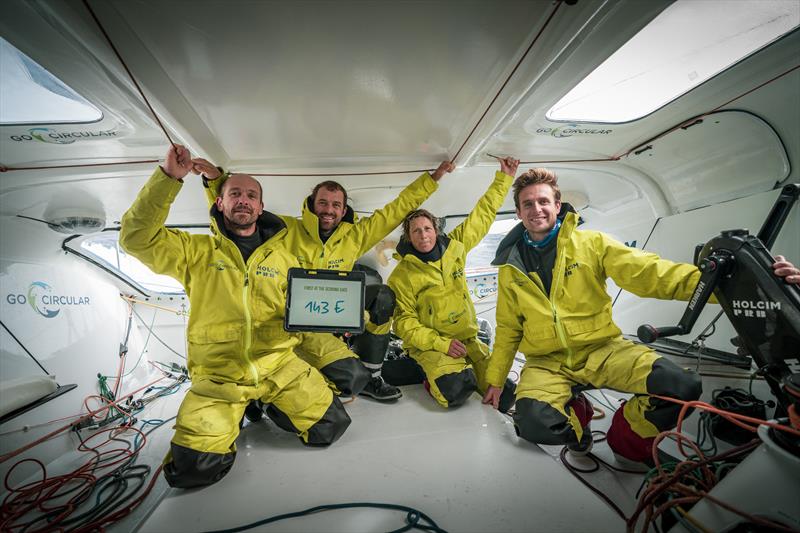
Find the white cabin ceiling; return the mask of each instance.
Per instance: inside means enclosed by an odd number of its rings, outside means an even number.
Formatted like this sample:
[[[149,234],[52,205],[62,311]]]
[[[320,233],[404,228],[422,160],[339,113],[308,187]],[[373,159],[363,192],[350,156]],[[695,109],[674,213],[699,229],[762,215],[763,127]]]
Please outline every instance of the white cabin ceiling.
[[[800,34],[797,30],[646,117],[626,124],[558,123],[545,119],[546,111],[575,84],[671,4],[671,0],[579,0],[574,5],[542,0],[337,1],[89,0],[91,6],[174,140],[219,164],[238,171],[291,176],[260,177],[267,191],[276,191],[267,208],[296,215],[303,198],[314,184],[329,174],[353,191],[354,209],[370,212],[420,172],[454,156],[459,169],[429,205],[442,214],[464,213],[487,184],[497,164],[485,154],[514,155],[535,167],[539,162],[594,159],[594,163],[542,163],[562,173],[562,187],[588,196],[588,213],[610,213],[632,199],[645,199],[657,216],[720,200],[713,183],[697,184],[698,197],[687,201],[669,189],[676,176],[656,175],[658,168],[631,164],[623,155],[675,126],[733,100],[722,108],[752,112],[783,142],[786,166],[797,169],[800,138],[800,68]],[[169,143],[82,2],[53,0],[11,0],[0,3],[0,34],[103,111],[100,123],[49,127],[52,132],[110,131],[106,137],[80,138],[69,144],[10,140],[29,131],[30,125],[0,126],[0,164],[10,167],[81,165],[114,162],[132,162],[128,165],[0,172],[0,215],[41,216],[49,197],[74,186],[103,202],[109,221],[118,220],[158,158],[162,158]],[[178,223],[203,222],[207,217],[204,203],[193,193],[180,198],[168,221]],[[731,184],[728,195],[758,192]],[[769,189],[775,182],[762,176],[758,186]],[[703,181],[703,171],[682,178]]]

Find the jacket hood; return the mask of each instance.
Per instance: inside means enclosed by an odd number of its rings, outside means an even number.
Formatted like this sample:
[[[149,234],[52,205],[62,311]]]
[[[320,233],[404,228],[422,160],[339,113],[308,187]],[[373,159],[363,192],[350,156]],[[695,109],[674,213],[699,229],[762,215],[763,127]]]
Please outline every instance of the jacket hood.
[[[421,254],[413,246],[411,242],[402,237],[396,247],[396,250],[399,256],[402,257],[408,254],[417,255]],[[446,250],[450,242],[450,238],[445,235],[439,235],[436,242],[442,249],[442,253]]]
[[[521,222],[514,227],[499,244],[497,250],[495,257],[491,264],[497,266],[508,263],[509,255],[517,242],[521,239],[525,229],[524,224]],[[578,219],[576,227],[584,223],[572,205],[563,201],[557,218],[563,222],[571,212]]]
[[[284,228],[286,228],[286,224],[279,216],[267,211],[263,211],[256,222],[257,228],[261,234],[264,241],[268,239]],[[212,228],[220,235],[230,238],[230,234],[225,226],[223,215],[219,210],[215,203],[210,210],[210,215],[212,223]]]

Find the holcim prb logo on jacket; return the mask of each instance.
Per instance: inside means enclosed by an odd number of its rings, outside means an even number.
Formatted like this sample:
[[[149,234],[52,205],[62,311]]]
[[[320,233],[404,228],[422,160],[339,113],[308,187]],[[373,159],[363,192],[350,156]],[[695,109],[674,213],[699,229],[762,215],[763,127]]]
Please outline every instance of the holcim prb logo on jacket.
[[[18,293],[16,294],[10,293],[6,295],[6,301],[10,304],[29,305],[36,312],[46,318],[51,318],[56,317],[64,306],[69,306],[90,305],[90,298],[87,296],[64,295],[55,293],[50,285],[41,281],[35,281],[28,287],[27,294]]]

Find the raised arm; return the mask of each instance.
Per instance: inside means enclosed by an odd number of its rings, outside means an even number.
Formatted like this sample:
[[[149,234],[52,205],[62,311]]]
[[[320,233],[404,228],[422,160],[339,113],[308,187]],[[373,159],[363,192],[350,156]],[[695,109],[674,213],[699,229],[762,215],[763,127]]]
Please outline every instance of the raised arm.
[[[483,239],[496,218],[497,211],[501,206],[513,182],[519,164],[519,160],[509,157],[500,160],[501,169],[497,171],[494,180],[486,192],[481,198],[465,220],[449,234],[450,238],[462,242],[468,252]]]
[[[189,151],[185,147],[179,146],[169,148],[164,165],[156,170],[142,189],[131,207],[122,217],[119,242],[123,249],[138,259],[156,273],[168,275],[185,284],[185,276],[189,235],[180,231],[168,229],[164,226],[171,205],[182,186],[182,180],[192,167]]]
[[[444,174],[451,172],[455,166],[448,161],[444,161],[432,174],[425,172],[403,190],[397,198],[380,209],[375,211],[371,216],[363,218],[357,222],[354,235],[359,241],[360,247],[355,257],[360,257],[398,226],[409,212],[418,208],[438,187],[438,182]]]
[[[194,158],[192,161],[192,172],[195,174],[200,174],[203,180],[205,194],[209,208],[214,204],[222,185],[230,173],[224,171],[221,167],[217,167],[207,160],[202,158]]]

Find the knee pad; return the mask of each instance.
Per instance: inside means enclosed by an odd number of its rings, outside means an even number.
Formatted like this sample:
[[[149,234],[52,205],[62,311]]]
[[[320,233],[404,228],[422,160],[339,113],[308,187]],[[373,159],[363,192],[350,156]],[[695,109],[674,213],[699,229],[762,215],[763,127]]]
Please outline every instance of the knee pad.
[[[297,434],[299,431],[290,420],[290,418],[273,404],[268,404],[264,410],[265,414],[279,427],[285,431]]]
[[[211,485],[224,477],[231,470],[236,454],[235,450],[225,454],[207,452],[201,452],[172,443],[168,459],[163,468],[164,477],[170,486],[176,488],[191,488]]]
[[[424,371],[414,359],[404,356],[402,357],[386,359],[382,368],[381,375],[385,382],[391,385],[398,386],[417,384],[422,384],[426,377]]]
[[[332,401],[329,407],[321,418],[312,426],[308,430],[308,439],[305,444],[312,446],[327,446],[338,440],[352,422],[344,408],[338,397],[334,396]]]
[[[697,400],[702,393],[702,384],[701,377],[694,371],[682,369],[668,359],[661,357],[654,362],[646,383],[648,393],[665,395],[687,401]]]
[[[386,355],[390,339],[389,334],[378,335],[365,331],[364,333],[351,337],[351,348],[359,357],[363,363],[379,367],[383,362]]]
[[[470,367],[460,372],[442,375],[435,380],[435,384],[448,403],[448,407],[453,407],[462,405],[473,392],[477,390],[477,379],[474,372]]]
[[[379,285],[374,299],[367,309],[370,314],[370,321],[376,325],[383,325],[391,319],[396,303],[396,297],[392,289],[386,285]]]
[[[506,413],[513,405],[515,401],[516,384],[511,379],[507,378],[504,384],[499,401],[498,410],[503,413]]]
[[[363,364],[359,358],[353,357],[349,357],[335,361],[319,370],[321,373],[335,385],[342,395],[349,396],[354,396],[360,393],[369,381],[371,377],[371,373]]]
[[[692,401],[698,399],[702,392],[702,384],[701,377],[695,372],[682,369],[670,360],[662,357],[655,361],[646,383],[648,393],[664,395],[686,401]],[[644,418],[654,425],[660,432],[675,427],[681,408],[678,404],[650,397],[649,402],[652,408],[644,413]],[[687,410],[687,416],[692,413],[693,409]]]
[[[517,435],[521,438],[537,444],[556,445],[577,442],[577,437],[567,417],[545,402],[529,398],[519,398],[516,402],[515,412],[513,416]]]

